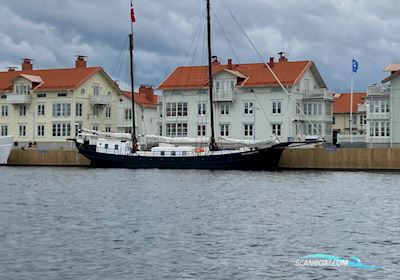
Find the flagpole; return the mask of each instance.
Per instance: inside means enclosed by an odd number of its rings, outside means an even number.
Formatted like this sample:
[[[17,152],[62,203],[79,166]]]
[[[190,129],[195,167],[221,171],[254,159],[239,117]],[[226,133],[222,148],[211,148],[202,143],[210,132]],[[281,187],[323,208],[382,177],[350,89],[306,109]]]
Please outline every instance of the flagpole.
[[[352,132],[353,124],[353,111],[352,113],[353,105],[353,96],[354,78],[354,73],[352,70],[351,81],[351,85],[350,102],[350,142],[353,143],[353,136]]]

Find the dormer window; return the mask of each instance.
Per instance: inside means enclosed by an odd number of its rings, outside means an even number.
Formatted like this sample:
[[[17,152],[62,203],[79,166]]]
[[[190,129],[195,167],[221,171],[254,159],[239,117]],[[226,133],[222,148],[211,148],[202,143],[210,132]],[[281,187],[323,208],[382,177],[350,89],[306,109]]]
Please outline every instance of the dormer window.
[[[23,94],[25,95],[29,94],[31,89],[31,85],[25,84],[20,84],[15,86],[16,92],[16,94]]]

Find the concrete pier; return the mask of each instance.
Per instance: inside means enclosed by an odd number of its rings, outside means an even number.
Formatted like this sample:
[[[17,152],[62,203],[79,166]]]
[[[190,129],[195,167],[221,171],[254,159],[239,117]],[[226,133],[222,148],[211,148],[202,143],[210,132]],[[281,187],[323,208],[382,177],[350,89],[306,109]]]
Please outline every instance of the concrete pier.
[[[280,163],[281,169],[318,170],[396,170],[400,171],[400,149],[378,149],[356,148],[342,148],[334,149],[314,148],[312,149],[286,149],[283,154]],[[33,150],[13,150],[8,161],[8,165],[43,166],[88,166],[90,162],[75,150],[51,150],[47,151]]]

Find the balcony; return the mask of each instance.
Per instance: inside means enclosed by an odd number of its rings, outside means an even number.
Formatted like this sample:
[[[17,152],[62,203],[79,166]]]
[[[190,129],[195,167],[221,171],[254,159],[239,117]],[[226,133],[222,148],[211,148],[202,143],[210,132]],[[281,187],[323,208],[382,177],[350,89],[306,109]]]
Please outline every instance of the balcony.
[[[93,95],[92,97],[91,95],[90,103],[93,105],[110,105],[112,100],[111,96],[105,95]]]
[[[31,103],[32,99],[32,96],[29,94],[8,94],[6,97],[6,102],[10,104],[27,104]]]
[[[333,99],[333,95],[332,92],[331,92],[326,89],[320,89],[322,90],[310,91],[306,92],[308,91],[303,92],[305,100],[306,99],[316,99],[331,100]]]
[[[214,101],[219,102],[233,102],[234,100],[235,95],[235,91],[231,90],[225,90],[219,89],[221,90],[215,90],[214,97]]]
[[[367,141],[367,135],[344,135],[338,134],[337,137],[337,143],[357,143],[366,143]]]
[[[375,85],[371,86],[368,86],[367,96],[379,96],[386,95],[390,94],[390,87],[386,86],[380,86]]]

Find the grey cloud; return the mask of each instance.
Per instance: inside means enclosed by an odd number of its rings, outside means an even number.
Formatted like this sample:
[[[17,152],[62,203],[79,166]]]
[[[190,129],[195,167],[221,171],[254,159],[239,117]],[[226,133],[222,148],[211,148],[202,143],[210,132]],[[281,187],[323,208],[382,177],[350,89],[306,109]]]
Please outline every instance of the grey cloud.
[[[329,87],[337,91],[348,91],[350,86],[351,58],[355,56],[360,62],[360,69],[355,82],[356,90],[365,90],[368,84],[378,82],[384,75],[381,71],[386,64],[399,62],[399,40],[396,32],[400,27],[400,20],[397,13],[400,7],[400,2],[396,0],[368,1],[350,0],[250,0],[246,1],[232,0],[213,0],[212,7],[241,62],[259,62],[259,58],[241,33],[228,12],[233,12],[262,55],[265,60],[280,51],[287,51],[291,60],[313,60],[321,72]],[[0,0],[0,17],[4,19],[0,27],[0,68],[19,64],[19,58],[29,56],[36,59],[35,67],[45,68],[52,67],[67,67],[73,65],[73,55],[84,54],[89,56],[89,65],[99,65],[123,84],[127,83],[127,55],[125,43],[129,29],[129,0],[34,0]],[[135,25],[136,61],[137,82],[158,85],[176,65],[205,63],[204,56],[204,19],[205,0],[136,0],[135,4],[137,21]],[[213,51],[224,61],[229,57],[235,57],[215,16],[213,22]],[[195,31],[200,20],[201,24],[198,34],[201,37],[189,53]],[[195,54],[195,58],[187,57],[188,53]]]

